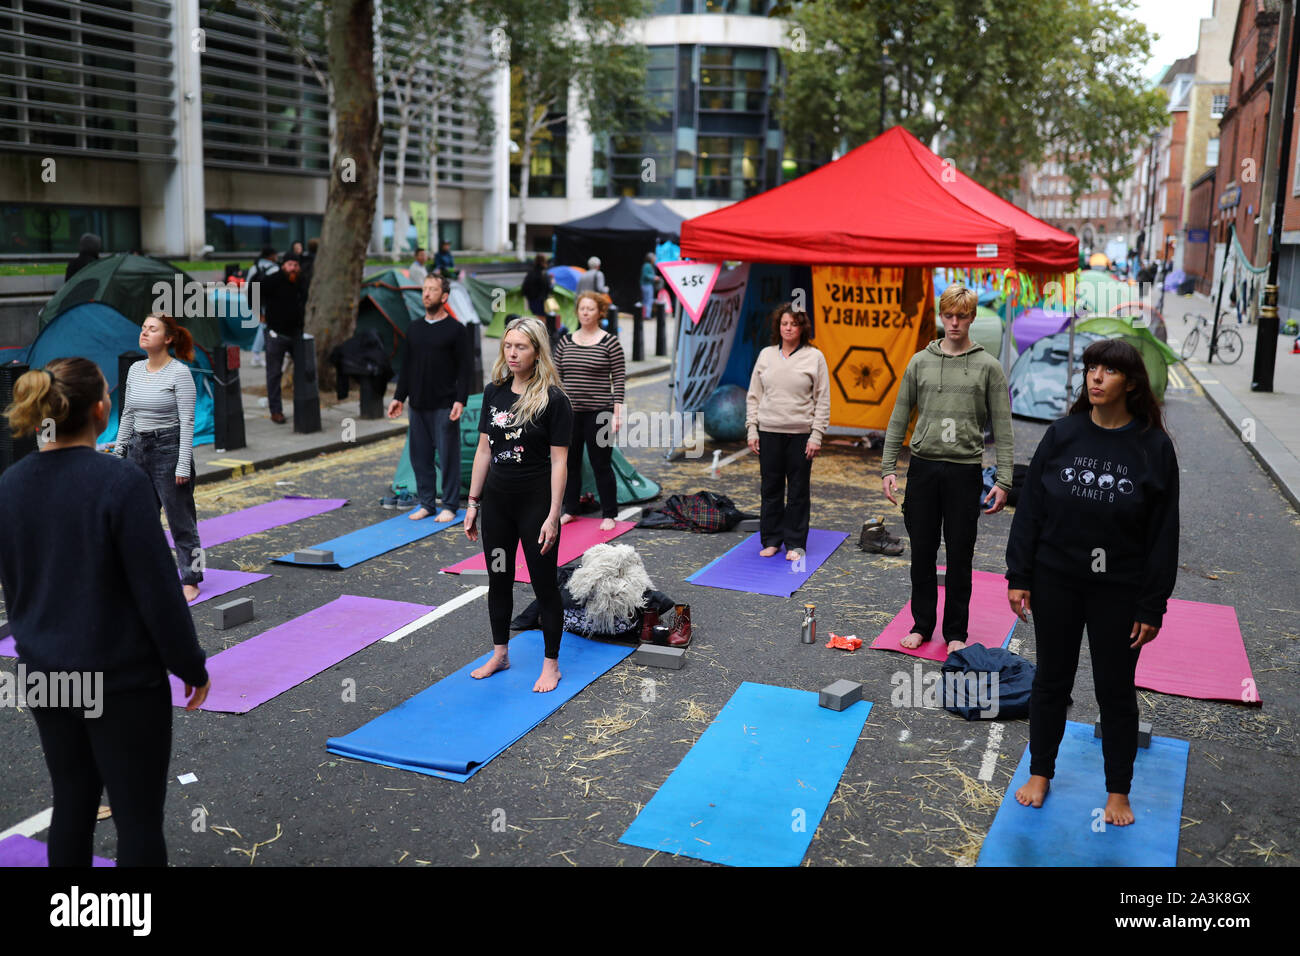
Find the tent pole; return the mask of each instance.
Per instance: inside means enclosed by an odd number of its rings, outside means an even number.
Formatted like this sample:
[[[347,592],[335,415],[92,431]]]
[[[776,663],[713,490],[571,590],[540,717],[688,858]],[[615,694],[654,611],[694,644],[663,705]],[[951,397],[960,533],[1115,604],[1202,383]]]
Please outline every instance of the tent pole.
[[[1078,288],[1076,283],[1074,299],[1068,330],[1069,335],[1068,342],[1065,404],[1068,415],[1073,389],[1072,383],[1073,365],[1073,351],[1075,336],[1075,324],[1077,320],[1078,294]]]
[[[672,360],[670,366],[669,393],[669,421],[673,420],[676,410],[676,377],[678,369],[678,360],[680,344],[680,338],[683,333],[683,310],[680,300],[675,297],[674,314],[676,326],[673,342]],[[679,450],[675,445],[665,451],[664,458],[671,461]],[[685,436],[685,423],[683,420],[682,429],[683,438]]]

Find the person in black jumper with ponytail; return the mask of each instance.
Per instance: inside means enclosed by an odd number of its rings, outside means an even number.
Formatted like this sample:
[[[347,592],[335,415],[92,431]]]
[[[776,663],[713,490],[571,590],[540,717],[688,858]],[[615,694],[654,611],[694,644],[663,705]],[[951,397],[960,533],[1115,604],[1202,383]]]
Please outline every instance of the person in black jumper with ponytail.
[[[52,780],[53,810],[49,840],[49,865],[89,867],[100,791],[107,787],[118,836],[118,866],[165,866],[163,819],[171,745],[172,699],[168,670],[185,682],[190,711],[200,706],[210,689],[204,659],[162,529],[150,480],[137,464],[95,451],[96,438],[106,427],[111,407],[107,384],[95,363],[83,358],[65,358],[24,374],[15,385],[13,404],[5,411],[15,435],[24,436],[54,423],[54,439],[0,474],[0,579],[19,657],[29,676],[42,673],[53,688],[55,675],[96,674],[103,688],[92,708],[55,701],[31,708]]]
[[[1138,720],[1135,673],[1141,646],[1157,638],[1175,582],[1179,539],[1179,468],[1174,446],[1166,431],[1139,351],[1119,339],[1094,342],[1084,351],[1085,388],[1066,416],[1050,425],[1034,454],[1012,525],[1007,551],[1010,608],[1025,622],[1034,615],[1037,663],[1030,704],[1030,779],[1015,794],[1021,805],[1040,807],[1047,795],[1062,737],[1082,639],[1086,625],[1102,728],[1106,786],[1105,823],[1126,826],[1136,819],[1128,798],[1137,748]]]

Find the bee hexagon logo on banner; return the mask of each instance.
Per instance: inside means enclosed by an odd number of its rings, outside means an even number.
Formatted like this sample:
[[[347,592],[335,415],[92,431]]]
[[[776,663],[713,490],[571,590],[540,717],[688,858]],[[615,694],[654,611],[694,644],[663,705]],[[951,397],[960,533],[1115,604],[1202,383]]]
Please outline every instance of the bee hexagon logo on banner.
[[[845,352],[836,366],[832,375],[846,402],[877,405],[889,394],[897,377],[884,349],[876,347],[860,346],[851,346]]]

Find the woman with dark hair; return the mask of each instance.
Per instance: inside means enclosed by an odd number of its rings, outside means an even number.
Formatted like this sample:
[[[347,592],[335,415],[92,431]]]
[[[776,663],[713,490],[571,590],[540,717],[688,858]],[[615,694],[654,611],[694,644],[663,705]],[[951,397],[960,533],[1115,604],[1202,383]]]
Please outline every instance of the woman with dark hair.
[[[168,670],[185,682],[191,711],[204,701],[210,687],[190,614],[182,598],[156,509],[149,500],[150,480],[135,466],[95,452],[96,437],[106,428],[112,404],[99,367],[85,358],[64,358],[24,374],[15,385],[13,403],[5,412],[16,436],[44,430],[52,421],[54,438],[0,474],[0,578],[21,664],[29,679],[40,673],[47,687],[78,685],[80,700],[29,701],[52,782],[53,806],[48,852],[50,866],[90,866],[97,807],[103,788],[111,798],[118,838],[118,866],[163,866],[167,861],[163,825],[173,710]]]
[[[478,541],[480,508],[483,513],[481,529],[489,579],[488,609],[493,638],[493,656],[470,675],[481,680],[509,667],[508,649],[517,549],[522,547],[538,606],[545,645],[543,668],[532,690],[540,693],[554,690],[562,676],[557,665],[563,627],[563,607],[557,576],[560,512],[567,476],[566,466],[574,415],[551,358],[548,335],[539,318],[522,316],[508,323],[489,382],[483,392],[479,442],[474,461],[464,527],[469,540]]]
[[[193,437],[195,418],[196,390],[189,368],[183,363],[194,356],[192,334],[165,313],[155,312],[143,321],[138,344],[148,357],[133,364],[128,373],[115,451],[119,457],[125,456],[140,465],[153,483],[155,506],[164,508],[175,546],[185,599],[192,602],[198,597],[204,564],[198,533],[193,490]]]
[[[535,258],[532,266],[525,276],[521,287],[521,291],[527,303],[530,313],[538,317],[546,316],[545,299],[549,294],[554,281],[547,271],[547,257],[543,254],[538,254]]]
[[[805,555],[810,513],[809,486],[812,462],[819,451],[829,422],[830,406],[829,372],[824,356],[811,342],[811,323],[808,315],[785,302],[772,313],[773,344],[761,351],[752,373],[747,398],[746,423],[749,449],[759,455],[761,481],[760,556],[773,557],[784,543],[787,560],[796,561]]]
[[[1134,676],[1141,647],[1157,637],[1176,576],[1179,532],[1179,471],[1177,457],[1139,352],[1121,339],[1095,342],[1084,351],[1085,388],[1066,416],[1048,427],[1033,457],[1014,518],[1007,549],[1009,604],[1023,622],[1034,612],[1037,666],[1030,702],[1030,779],[1015,794],[1021,805],[1040,807],[1047,794],[1065,724],[1084,629],[1086,625],[1102,729],[1106,788],[1105,823],[1123,826],[1135,822],[1128,797],[1137,747],[1138,710]]]

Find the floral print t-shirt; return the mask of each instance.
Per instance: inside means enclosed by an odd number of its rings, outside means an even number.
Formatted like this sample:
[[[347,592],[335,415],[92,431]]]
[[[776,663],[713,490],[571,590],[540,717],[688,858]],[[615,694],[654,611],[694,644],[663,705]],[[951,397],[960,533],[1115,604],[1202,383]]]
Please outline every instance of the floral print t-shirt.
[[[520,484],[549,479],[551,465],[550,446],[569,446],[573,424],[573,413],[569,400],[561,388],[550,388],[547,408],[529,425],[522,427],[514,422],[511,410],[518,397],[508,383],[501,385],[490,383],[484,388],[479,432],[488,436],[491,455],[489,478],[494,484]]]

